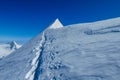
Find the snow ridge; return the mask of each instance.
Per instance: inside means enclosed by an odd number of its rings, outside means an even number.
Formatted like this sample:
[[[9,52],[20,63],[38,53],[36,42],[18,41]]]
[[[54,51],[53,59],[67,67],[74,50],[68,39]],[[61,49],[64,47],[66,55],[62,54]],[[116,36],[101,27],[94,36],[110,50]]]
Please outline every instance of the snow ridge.
[[[42,38],[40,42],[39,41],[39,46],[36,46],[35,50],[33,51],[36,51],[36,55],[34,59],[32,60],[32,64],[31,62],[32,67],[28,73],[26,74],[25,79],[30,80],[35,80],[37,74],[36,73],[37,69],[39,66],[41,62],[41,58],[40,58],[42,54],[43,48],[45,42],[44,31],[42,34]],[[40,59],[40,60],[39,61],[39,59]]]

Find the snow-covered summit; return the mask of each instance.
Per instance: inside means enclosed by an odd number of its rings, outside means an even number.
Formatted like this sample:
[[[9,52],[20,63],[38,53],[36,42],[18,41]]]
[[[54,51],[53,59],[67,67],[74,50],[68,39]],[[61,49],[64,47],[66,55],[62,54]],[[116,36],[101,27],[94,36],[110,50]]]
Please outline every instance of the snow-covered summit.
[[[15,50],[19,48],[21,46],[19,45],[14,41],[13,41],[6,43],[10,45],[10,49],[15,49]]]
[[[63,27],[62,23],[60,22],[58,18],[47,28],[49,28],[54,29]]]

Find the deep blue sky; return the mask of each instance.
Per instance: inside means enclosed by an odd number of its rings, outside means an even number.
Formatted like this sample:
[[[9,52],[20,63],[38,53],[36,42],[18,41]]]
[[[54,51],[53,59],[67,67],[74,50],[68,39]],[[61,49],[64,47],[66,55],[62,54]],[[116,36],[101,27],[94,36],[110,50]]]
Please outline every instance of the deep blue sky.
[[[13,40],[20,40],[24,42],[37,34],[50,24],[54,19],[59,18],[64,25],[72,24],[75,23],[79,23],[95,21],[112,18],[119,17],[120,15],[120,0],[0,0],[0,41]]]

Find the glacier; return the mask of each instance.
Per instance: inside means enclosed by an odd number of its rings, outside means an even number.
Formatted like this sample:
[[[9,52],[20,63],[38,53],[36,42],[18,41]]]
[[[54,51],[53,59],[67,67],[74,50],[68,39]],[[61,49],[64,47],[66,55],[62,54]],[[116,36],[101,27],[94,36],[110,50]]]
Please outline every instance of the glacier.
[[[62,24],[58,19],[46,29],[32,39],[17,50],[15,51],[11,54],[5,57],[0,60],[0,80],[116,80],[120,79],[120,36],[119,38],[120,32],[120,19],[119,17],[117,18],[111,19],[94,22],[89,23],[71,24],[73,25],[63,26]]]

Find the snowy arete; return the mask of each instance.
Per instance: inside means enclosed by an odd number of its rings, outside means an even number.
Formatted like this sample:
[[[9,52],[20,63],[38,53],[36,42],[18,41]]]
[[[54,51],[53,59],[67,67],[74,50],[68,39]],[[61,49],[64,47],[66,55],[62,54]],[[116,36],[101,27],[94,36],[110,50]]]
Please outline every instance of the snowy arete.
[[[120,18],[116,18],[112,19],[100,21],[88,23],[76,24],[70,25],[63,27],[63,26],[59,20],[57,19],[46,29],[28,42],[20,48],[12,53],[6,57],[2,58],[0,61],[0,80],[116,80],[120,79],[120,27]]]

